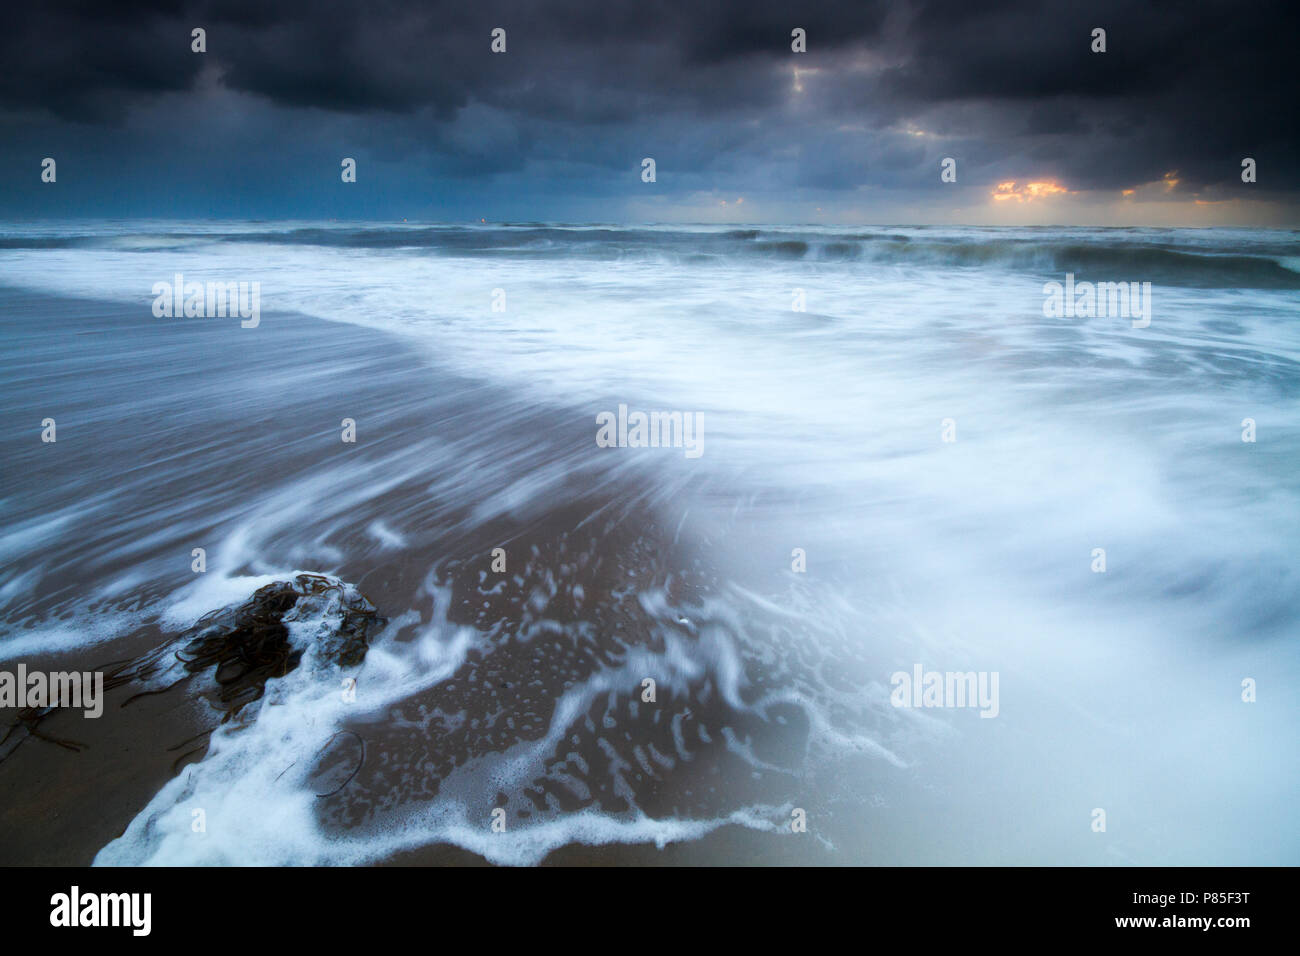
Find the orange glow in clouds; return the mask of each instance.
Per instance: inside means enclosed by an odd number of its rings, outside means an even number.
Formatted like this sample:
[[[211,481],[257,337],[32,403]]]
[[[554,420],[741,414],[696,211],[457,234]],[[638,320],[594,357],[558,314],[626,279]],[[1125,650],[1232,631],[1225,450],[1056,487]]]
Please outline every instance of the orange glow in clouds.
[[[1069,190],[1055,182],[1047,181],[1026,183],[1022,185],[1015,181],[1008,181],[997,184],[991,196],[994,201],[999,201],[1013,200],[1017,202],[1030,202],[1034,200],[1058,195],[1069,194]]]

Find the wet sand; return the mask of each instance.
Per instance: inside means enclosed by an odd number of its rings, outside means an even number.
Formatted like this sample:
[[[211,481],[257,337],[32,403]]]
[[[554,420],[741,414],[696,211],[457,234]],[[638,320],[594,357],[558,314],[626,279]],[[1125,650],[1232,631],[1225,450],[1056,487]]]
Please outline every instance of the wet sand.
[[[1158,552],[1165,576],[1074,577],[988,557],[1014,538],[1051,557],[1088,550],[1018,511],[999,525],[981,465],[999,457],[988,447],[966,461],[976,480],[913,486],[926,470],[889,448],[847,448],[871,467],[844,497],[813,481],[776,481],[785,466],[808,470],[801,443],[771,442],[690,462],[676,449],[597,449],[594,414],[637,396],[612,393],[564,405],[449,371],[448,355],[382,331],[267,310],[255,331],[224,320],[157,321],[147,308],[0,290],[0,444],[4,525],[0,546],[0,668],[84,669],[149,654],[200,618],[298,570],[324,572],[357,586],[389,622],[359,669],[304,661],[234,723],[218,726],[210,672],[125,704],[140,687],[111,690],[100,720],[59,712],[39,725],[44,735],[85,745],[75,751],[38,738],[0,746],[0,863],[365,864],[1159,864],[1285,860],[1289,847],[1235,838],[1256,822],[1285,818],[1286,771],[1269,764],[1289,706],[1236,704],[1239,677],[1274,668],[1268,643],[1213,640],[1226,606],[1163,591],[1185,566]],[[999,718],[890,707],[888,675],[917,662],[959,670],[1000,669],[1005,697]],[[1098,840],[1087,815],[1097,805],[1112,811],[1113,835]],[[791,574],[791,547],[810,546],[813,573]],[[344,674],[357,677],[355,704],[338,700]],[[58,419],[58,443],[39,442],[43,418]],[[1182,820],[1220,820],[1190,841]],[[190,834],[191,809],[207,812],[206,836]],[[193,548],[207,549],[207,572],[191,571]],[[340,441],[342,419],[356,421],[356,444]],[[643,679],[657,680],[657,701],[641,701]],[[1016,444],[999,460],[1018,463],[1031,450]],[[808,833],[790,832],[796,811],[807,813]],[[1072,513],[1081,499],[1048,488]],[[504,574],[492,569],[496,547],[508,555]],[[712,442],[727,423],[710,418]],[[489,830],[499,809],[506,833]]]
[[[667,638],[697,644],[707,622],[686,619],[679,608],[704,606],[720,585],[697,529],[685,530],[671,503],[697,480],[683,469],[653,470],[593,452],[589,413],[531,409],[475,383],[432,374],[420,358],[382,334],[295,316],[265,315],[253,348],[233,347],[231,336],[252,335],[212,319],[165,325],[124,307],[4,293],[8,358],[26,373],[6,384],[6,454],[29,512],[72,493],[113,492],[97,519],[52,543],[43,560],[57,571],[9,607],[8,628],[93,615],[138,615],[146,621],[111,640],[59,654],[23,654],[29,668],[82,670],[142,655],[179,632],[151,617],[154,608],[188,583],[190,547],[212,542],[223,521],[282,477],[322,474],[321,497],[267,560],[308,569],[325,568],[357,586],[394,624],[397,643],[413,640],[437,618],[485,636],[452,677],[390,709],[347,725],[365,741],[365,760],[343,790],[318,802],[318,825],[327,834],[400,827],[406,807],[436,801],[447,776],[548,734],[559,701],[575,686],[619,669],[639,650],[662,662]],[[582,810],[701,820],[749,804],[780,806],[794,797],[809,727],[799,707],[776,704],[761,716],[743,711],[707,673],[674,688],[662,674],[659,703],[642,704],[640,679],[594,691],[528,785],[509,793],[480,788],[478,812],[505,807],[509,827]],[[203,701],[199,679],[121,706],[139,687],[111,691],[101,720],[58,712],[40,724],[41,734],[77,741],[78,752],[29,736],[0,762],[0,863],[88,864],[170,779],[203,757],[204,741],[221,716]],[[546,857],[553,863],[826,862],[825,850],[728,825],[701,840],[654,846],[565,846]],[[398,851],[393,863],[473,863],[482,858],[459,848],[435,845]],[[97,375],[113,404],[64,401],[59,384]],[[757,700],[786,672],[748,662],[746,699]],[[47,413],[59,419],[57,445],[15,439]],[[358,421],[357,445],[339,443],[339,422],[346,416]],[[400,546],[375,535],[375,521],[402,528]],[[495,546],[511,556],[505,576],[489,572]],[[425,470],[412,457],[437,452],[443,459]],[[540,478],[546,494],[512,492]],[[663,607],[647,607],[646,593],[663,593]],[[355,456],[348,472],[336,469],[343,455]]]

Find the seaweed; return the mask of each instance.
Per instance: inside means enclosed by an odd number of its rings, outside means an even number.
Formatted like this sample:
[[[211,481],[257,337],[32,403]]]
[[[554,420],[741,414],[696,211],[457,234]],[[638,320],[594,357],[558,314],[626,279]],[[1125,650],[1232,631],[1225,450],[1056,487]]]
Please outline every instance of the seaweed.
[[[40,722],[55,709],[51,707],[25,707],[18,711],[17,720],[9,726],[3,737],[0,737],[0,748],[4,745],[15,730],[21,727],[26,731],[27,736],[38,738],[75,752],[86,749],[88,745],[75,741],[46,735],[38,730]],[[0,755],[0,762],[7,758],[22,741],[21,739],[8,751]]]
[[[263,696],[267,680],[285,676],[298,666],[304,650],[292,644],[286,619],[307,600],[319,603],[319,599],[336,597],[341,616],[337,626],[320,637],[324,657],[343,667],[355,666],[364,659],[371,635],[385,623],[368,599],[338,580],[321,575],[300,573],[292,581],[274,582],[259,589],[244,603],[208,613],[178,640],[185,643],[172,654],[187,673],[165,687],[137,692],[123,706],[143,696],[165,692],[196,673],[212,669],[217,686],[216,702],[226,721],[238,714],[243,707]],[[151,678],[165,665],[167,655],[154,651],[116,672],[106,682],[106,687]]]
[[[342,783],[325,793],[316,793],[317,798],[327,798],[340,792],[354,779],[365,763],[366,747],[365,739],[355,731],[346,730],[338,732],[332,736],[320,747],[315,756],[320,757],[337,738],[344,736],[352,736],[361,744],[360,756],[355,766]]]
[[[166,693],[195,675],[211,669],[217,688],[207,699],[222,713],[221,722],[227,722],[264,695],[268,680],[286,676],[299,665],[305,649],[291,641],[289,624],[311,611],[330,611],[332,627],[322,627],[313,640],[323,658],[345,668],[362,663],[372,637],[386,622],[367,598],[354,588],[332,577],[302,572],[289,581],[277,581],[262,587],[243,603],[209,612],[181,635],[136,658],[109,662],[97,669],[105,672],[104,691],[163,678],[178,662],[185,672],[164,686],[140,690],[121,703],[124,707],[143,697]],[[1,746],[20,725],[28,734],[77,752],[88,745],[46,736],[38,731],[39,723],[52,709],[27,708],[0,740]],[[199,747],[180,755],[172,767],[198,751]],[[170,749],[176,749],[205,735],[206,731]]]

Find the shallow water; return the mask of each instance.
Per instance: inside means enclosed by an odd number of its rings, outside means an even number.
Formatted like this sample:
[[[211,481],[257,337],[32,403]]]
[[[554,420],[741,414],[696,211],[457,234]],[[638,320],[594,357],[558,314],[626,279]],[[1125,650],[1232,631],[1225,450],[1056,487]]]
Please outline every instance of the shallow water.
[[[297,569],[329,572],[358,584],[392,622],[358,671],[358,700],[343,701],[336,671],[312,659],[270,688],[255,717],[225,729],[99,854],[102,862],[353,862],[450,842],[497,862],[536,863],[561,845],[693,841],[720,827],[741,826],[781,844],[783,857],[815,862],[1296,863],[1294,758],[1300,435],[1300,239],[1293,233],[1220,230],[763,229],[90,222],[0,226],[4,447],[0,657],[121,639],[152,623],[174,630]],[[890,706],[890,675],[915,667],[999,674],[999,714]],[[152,288],[179,273],[188,281],[259,281],[262,320],[154,318]],[[1119,318],[1045,318],[1043,284],[1077,280],[1152,282],[1150,327]],[[702,450],[596,447],[596,415],[619,407],[698,415]],[[367,740],[365,763],[347,788],[325,801],[313,793],[313,754],[342,727]],[[189,829],[194,806],[208,813],[202,840]],[[40,443],[44,417],[57,419],[58,442]],[[207,549],[207,572],[189,571],[193,547]],[[1258,681],[1258,703],[1240,701],[1242,679]],[[1093,808],[1107,809],[1107,833],[1090,831]],[[356,444],[340,441],[342,418],[356,420]],[[807,812],[808,833],[789,832],[794,810]],[[506,549],[507,572],[491,571],[492,548]],[[506,833],[489,828],[495,808],[506,808]],[[641,701],[643,679],[657,681],[658,700]],[[1241,441],[1244,418],[1257,422],[1257,442]],[[1106,573],[1091,571],[1096,547],[1106,548]],[[807,572],[792,571],[792,549],[806,552]]]

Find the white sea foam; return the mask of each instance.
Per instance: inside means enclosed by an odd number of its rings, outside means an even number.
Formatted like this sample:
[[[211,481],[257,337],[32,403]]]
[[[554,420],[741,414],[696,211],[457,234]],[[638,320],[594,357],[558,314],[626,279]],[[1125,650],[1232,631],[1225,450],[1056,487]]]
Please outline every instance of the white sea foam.
[[[612,672],[601,672],[559,699],[546,737],[522,743],[494,759],[489,766],[472,766],[444,781],[445,797],[406,807],[398,823],[363,827],[346,834],[323,833],[317,820],[316,797],[304,783],[314,755],[349,721],[376,713],[454,675],[471,650],[487,651],[478,632],[436,620],[421,629],[413,641],[399,642],[381,636],[357,671],[356,702],[344,701],[333,667],[318,656],[311,634],[323,621],[310,618],[289,624],[292,639],[307,651],[297,670],[270,683],[255,718],[221,726],[212,736],[207,756],[167,784],[119,837],[97,854],[95,865],[231,865],[355,864],[380,861],[400,851],[440,843],[454,844],[502,865],[534,865],[554,849],[568,844],[651,843],[658,845],[696,839],[723,825],[737,825],[776,833],[788,808],[750,806],[710,819],[651,818],[638,811],[615,817],[588,810],[492,832],[488,817],[475,818],[457,791],[462,779],[486,773],[494,787],[506,789],[526,783],[578,714],[595,698],[629,683]],[[635,676],[647,662],[635,656],[624,669]],[[251,582],[230,585],[227,597],[238,598]],[[203,829],[194,827],[195,811],[203,811]],[[446,606],[448,594],[437,593],[437,606]],[[482,797],[482,788],[470,785],[468,791]]]
[[[0,643],[5,658],[119,635],[151,609],[117,606],[154,581],[161,623],[178,629],[304,564],[326,569],[378,553],[387,561],[422,543],[421,529],[455,530],[564,503],[575,464],[539,439],[616,404],[698,410],[710,416],[710,452],[695,462],[608,457],[599,481],[615,490],[652,471],[635,505],[704,553],[719,576],[711,596],[672,601],[663,587],[635,595],[664,648],[631,647],[616,667],[573,676],[539,738],[458,768],[435,801],[411,801],[383,832],[322,833],[301,765],[352,711],[304,668],[282,680],[251,726],[221,730],[209,755],[167,786],[99,862],[352,862],[443,839],[502,862],[533,862],[563,842],[688,840],[726,821],[759,826],[746,801],[693,819],[576,813],[488,831],[488,786],[526,781],[601,695],[628,696],[643,674],[658,674],[664,700],[683,699],[707,684],[737,717],[802,719],[820,800],[829,807],[914,779],[920,793],[951,793],[978,860],[1000,860],[995,820],[1016,818],[1026,836],[1081,862],[1105,858],[1042,807],[1107,804],[1142,828],[1125,851],[1145,863],[1181,860],[1160,819],[1219,813],[1249,773],[1254,801],[1218,834],[1201,836],[1197,861],[1242,861],[1232,846],[1277,846],[1279,795],[1294,791],[1294,772],[1274,759],[1294,734],[1295,700],[1242,711],[1240,678],[1269,675],[1283,686],[1300,672],[1293,639],[1300,568],[1299,294],[1285,282],[1296,240],[1281,234],[1227,231],[864,230],[861,242],[803,227],[730,240],[721,229],[651,230],[629,240],[577,229],[592,248],[558,256],[529,245],[486,253],[509,229],[485,233],[479,246],[439,247],[413,228],[409,249],[341,243],[330,225],[314,244],[283,239],[280,225],[180,225],[141,236],[119,226],[88,225],[100,245],[0,251],[0,283],[137,304],[147,325],[152,283],[180,271],[197,281],[260,280],[265,308],[260,330],[230,329],[229,348],[249,348],[288,311],[383,331],[422,355],[431,369],[493,387],[505,400],[304,473],[248,468],[254,478],[211,499],[176,494],[142,515],[117,513],[124,492],[157,476],[126,473],[115,487],[72,487],[50,510],[31,509],[0,532],[0,603],[79,581],[107,607],[57,621],[26,620]],[[1080,245],[1130,271],[1106,278],[1154,282],[1152,325],[1043,319],[1041,287]],[[360,670],[368,706],[382,708],[445,679],[481,637],[437,619],[411,641],[380,640]],[[974,730],[956,718],[888,709],[887,674],[919,662],[928,668],[1002,672],[1002,713]],[[513,551],[507,589],[534,584],[515,648],[556,632],[543,610],[565,588],[588,610],[597,592],[590,581],[521,573]],[[723,721],[669,735],[675,761],[698,740],[726,744],[756,774],[777,763]],[[614,728],[599,740],[613,777],[663,766],[650,750],[617,749]],[[1226,254],[1248,256],[1266,280],[1194,282]],[[283,390],[312,390],[324,357],[286,355]],[[189,578],[175,529],[203,529],[209,571]],[[846,854],[892,852],[877,833],[822,835]],[[1188,748],[1193,724],[1209,740],[1252,714],[1232,751]],[[404,514],[387,513],[383,496],[412,484],[427,490]],[[194,376],[194,406],[227,401],[225,384]],[[805,256],[744,251],[766,241],[807,244]],[[79,384],[90,407],[110,397],[96,375]],[[190,833],[189,807],[209,808],[208,834]],[[51,564],[58,548],[86,555],[83,565]],[[581,527],[599,528],[617,509],[603,505]],[[491,312],[491,289],[507,289],[508,311]],[[297,422],[280,422],[275,434],[305,442]],[[791,289],[806,289],[808,312],[791,312]],[[1242,419],[1258,421],[1259,441],[1241,442]],[[1107,549],[1107,573],[1089,570],[1095,547]],[[806,549],[808,572],[789,570],[794,547]],[[1155,759],[1161,781],[1133,786]],[[780,675],[781,686],[757,686],[747,675]],[[957,441],[940,441],[943,419],[954,419]],[[244,395],[250,421],[270,407]],[[112,541],[76,537],[111,526]],[[352,539],[334,533],[360,514]]]

